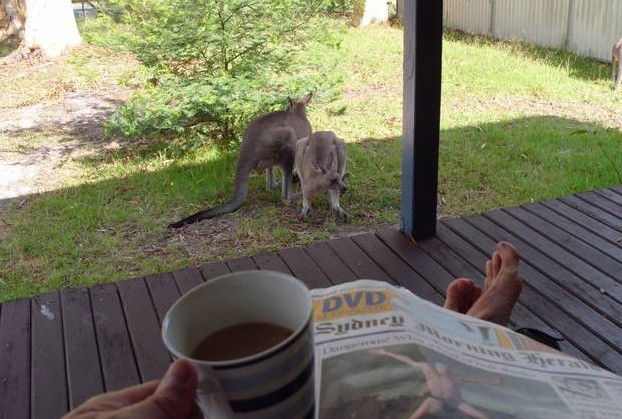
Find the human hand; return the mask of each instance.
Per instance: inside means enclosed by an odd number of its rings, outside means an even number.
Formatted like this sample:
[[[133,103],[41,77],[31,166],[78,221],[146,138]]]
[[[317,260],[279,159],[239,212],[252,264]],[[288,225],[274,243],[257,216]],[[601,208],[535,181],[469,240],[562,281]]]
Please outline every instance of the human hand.
[[[101,394],[90,399],[66,415],[63,419],[121,419],[125,418],[140,419],[185,419],[190,417],[194,404],[194,397],[197,385],[197,375],[191,364],[184,360],[177,360],[171,365],[162,379],[149,382],[117,391]]]

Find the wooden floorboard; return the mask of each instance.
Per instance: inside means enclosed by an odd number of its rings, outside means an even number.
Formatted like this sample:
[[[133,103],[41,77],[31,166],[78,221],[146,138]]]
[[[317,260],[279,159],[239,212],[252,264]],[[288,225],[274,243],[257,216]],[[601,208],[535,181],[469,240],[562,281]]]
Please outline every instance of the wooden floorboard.
[[[552,242],[547,240],[526,226],[521,224],[506,213],[497,211],[488,213],[484,216],[475,216],[455,221],[453,225],[460,229],[464,224],[468,223],[489,235],[496,241],[503,240],[513,243],[518,247],[521,258],[528,265],[544,274],[548,279],[541,279],[537,283],[540,290],[549,290],[568,302],[580,300],[583,304],[574,307],[580,312],[579,317],[589,316],[598,318],[602,315],[608,316],[610,320],[622,326],[622,306],[617,299],[608,296],[600,290],[610,290],[612,295],[617,296],[620,284],[595,270],[595,277],[589,281],[570,270],[590,270],[583,266],[582,262]],[[571,294],[577,297],[572,299]],[[590,306],[588,310],[584,305]]]
[[[410,290],[420,297],[441,305],[444,300],[442,293],[433,287],[422,277],[373,234],[364,234],[352,237],[353,241],[382,269],[398,284]],[[373,279],[373,276],[367,276],[368,279]]]
[[[172,359],[161,341],[160,330],[166,312],[179,297],[196,286],[221,275],[244,270],[273,270],[293,275],[312,288],[321,288],[362,278],[374,279],[405,287],[421,297],[441,305],[448,285],[457,277],[467,277],[484,288],[485,264],[500,239],[517,245],[522,260],[519,272],[526,282],[511,319],[511,327],[532,327],[562,338],[561,347],[567,353],[622,374],[622,185],[510,208],[489,211],[484,214],[440,221],[435,237],[415,243],[395,229],[318,242],[309,245],[178,270],[110,284],[51,292],[28,299],[0,303],[0,418],[57,418],[95,394],[118,389],[162,376]]]
[[[308,246],[304,249],[305,251],[333,284],[340,284],[358,279],[354,273],[333,250],[327,242],[318,242]]]
[[[339,257],[351,270],[359,279],[374,279],[395,284],[395,282],[372,260],[349,238],[340,238],[329,242],[329,245],[332,249]]]
[[[593,192],[597,194],[598,194],[615,203],[620,207],[622,207],[622,195],[619,194],[609,189],[603,189],[599,190]]]
[[[588,306],[564,288],[547,277],[527,263],[522,263],[520,271],[527,284],[521,294],[521,300],[535,311],[540,318],[548,320],[552,326],[561,332],[564,336],[594,359],[605,363],[607,367],[622,370],[622,355],[619,351],[620,336],[614,336],[618,328],[608,320],[601,317]],[[460,218],[444,222],[472,245],[489,256],[494,252],[495,243],[499,240],[507,239],[506,234],[494,235],[494,239],[478,230]],[[523,246],[519,246],[519,251],[523,251]],[[484,259],[480,263],[485,263]]]
[[[184,294],[194,287],[203,283],[203,278],[200,271],[195,267],[189,267],[173,272],[173,277],[182,295]]]
[[[253,270],[258,269],[254,262],[251,258],[246,257],[244,258],[240,258],[232,260],[227,262],[227,265],[231,272],[235,272],[247,270]]]
[[[284,273],[289,275],[293,274],[284,261],[277,255],[270,253],[263,254],[257,255],[252,258],[259,269],[264,270],[269,270]]]
[[[589,192],[585,192],[575,195],[579,198],[607,212],[612,215],[619,220],[622,221],[622,205],[619,205],[596,192],[590,191]]]
[[[594,244],[588,244],[556,226],[548,220],[543,219],[534,215],[522,208],[510,208],[504,211],[522,222],[526,228],[522,228],[521,231],[527,231],[528,236],[533,236],[532,231],[536,231],[538,236],[545,237],[550,241],[574,255],[574,257],[568,258],[564,257],[563,261],[572,260],[577,260],[577,268],[572,270],[586,278],[592,277],[597,274],[591,267],[595,268],[605,275],[618,281],[622,282],[622,263],[615,258],[606,254]],[[622,248],[614,252],[615,255],[622,258]],[[578,262],[583,259],[584,263]]]
[[[0,323],[0,405],[2,417],[8,419],[26,419],[31,417],[30,405],[31,371],[30,351],[31,345],[30,322],[31,316],[30,299],[21,299],[2,303]]]
[[[608,212],[603,210],[600,208],[575,196],[564,197],[559,198],[560,201],[594,219],[599,221],[616,230],[622,232],[622,221]]]
[[[33,418],[46,418],[55,419],[61,417],[68,409],[68,396],[62,325],[62,318],[59,292],[51,292],[32,298],[31,303],[31,336],[32,340],[31,353],[31,409]]]
[[[542,330],[553,335],[560,333],[565,339],[561,344],[564,351],[575,356],[583,358],[588,357],[594,362],[604,366],[610,364],[600,363],[601,352],[606,353],[608,346],[603,343],[597,346],[602,351],[594,356],[588,348],[581,347],[580,342],[584,339],[591,340],[596,338],[588,330],[571,319],[560,309],[529,286],[524,286],[519,301],[519,309],[514,311],[512,317],[513,322],[516,327],[531,327],[540,328],[541,323],[547,324]],[[471,279],[478,278],[477,272],[482,279],[476,281],[480,286],[484,287],[485,265],[494,248],[486,249],[477,248],[454,232],[443,224],[439,224],[436,238],[422,243],[431,253],[437,251],[442,252],[445,247],[452,253],[443,253],[442,263],[449,269],[453,269],[456,276],[464,276]],[[427,244],[437,242],[441,243],[432,247]],[[471,273],[469,267],[475,269],[477,273]],[[612,365],[619,360],[615,358],[611,361]],[[524,277],[524,270],[522,269],[518,272]],[[466,261],[470,265],[466,267],[462,261]],[[521,305],[524,309],[520,309]]]
[[[565,232],[579,239],[586,244],[619,262],[622,262],[622,247],[617,244],[603,238],[597,234],[584,227],[583,225],[564,217],[556,212],[541,204],[537,203],[522,207],[527,211],[534,215],[539,217],[560,228]]]
[[[72,408],[80,404],[89,398],[104,391],[104,385],[97,345],[92,311],[89,294],[87,288],[61,290],[61,301],[66,363],[70,407]]]
[[[169,354],[162,341],[160,325],[150,296],[143,279],[122,281],[117,284],[133,348],[142,382],[161,378],[170,363],[171,359]]]
[[[227,274],[231,272],[225,263],[211,263],[201,266],[199,269],[204,280],[207,281],[216,277]]]
[[[538,203],[554,211],[558,214],[596,234],[613,244],[622,247],[622,232],[613,228],[602,222],[572,207],[560,200],[551,199]]]
[[[176,284],[174,277],[171,273],[158,273],[145,277],[145,281],[155,308],[159,324],[161,324],[164,317],[167,311],[170,307],[180,296],[180,292]]]
[[[292,272],[294,276],[302,281],[310,288],[321,288],[328,287],[332,285],[327,276],[313,260],[304,250],[302,247],[292,247],[279,252],[279,255],[287,265]]]
[[[140,380],[135,358],[116,285],[112,284],[101,284],[90,289],[91,300],[95,324],[96,336],[106,391],[111,391],[138,384]]]

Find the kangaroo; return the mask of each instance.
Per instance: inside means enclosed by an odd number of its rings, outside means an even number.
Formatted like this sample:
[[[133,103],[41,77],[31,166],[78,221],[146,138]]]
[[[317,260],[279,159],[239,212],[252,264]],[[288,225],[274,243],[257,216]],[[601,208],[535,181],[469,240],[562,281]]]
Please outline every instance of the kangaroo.
[[[614,81],[614,89],[618,89],[622,84],[622,39],[620,39],[615,45],[613,49],[612,56],[613,79]]]
[[[294,165],[296,140],[311,135],[312,131],[310,123],[306,115],[306,105],[311,102],[312,92],[310,94],[295,102],[289,98],[289,107],[284,111],[272,112],[261,116],[250,122],[244,134],[236,169],[233,196],[230,200],[223,204],[209,209],[200,211],[179,221],[170,224],[168,228],[177,228],[206,219],[210,219],[239,209],[247,196],[250,173],[254,170],[266,170],[266,186],[269,190],[274,189],[275,185],[272,167],[279,165],[282,171],[282,197],[287,200],[293,198],[293,184],[292,180]]]
[[[347,188],[344,182],[347,176],[345,169],[346,164],[345,143],[330,131],[321,131],[313,134],[308,138],[300,139],[296,145],[296,171],[300,180],[303,198],[302,216],[307,217],[311,211],[311,201],[317,194],[328,191],[332,211],[340,218],[345,221],[348,215],[340,206],[339,199],[341,194],[346,192]]]

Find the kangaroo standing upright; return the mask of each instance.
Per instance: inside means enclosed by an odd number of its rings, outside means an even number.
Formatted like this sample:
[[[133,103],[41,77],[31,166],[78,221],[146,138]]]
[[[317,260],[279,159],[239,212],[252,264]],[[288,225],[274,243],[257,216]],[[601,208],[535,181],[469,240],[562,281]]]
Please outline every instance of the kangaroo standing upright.
[[[614,83],[614,89],[618,89],[622,84],[622,39],[620,39],[615,45],[613,49],[612,56],[613,77]]]
[[[252,170],[266,170],[266,184],[268,189],[274,189],[273,166],[280,166],[282,173],[282,198],[289,199],[293,196],[293,172],[297,140],[311,135],[312,129],[306,115],[306,106],[310,101],[313,94],[310,94],[295,102],[290,99],[289,107],[284,111],[273,112],[260,116],[249,124],[244,135],[236,168],[233,197],[226,203],[209,209],[198,212],[175,223],[171,223],[168,227],[175,228],[235,211],[240,208],[247,195],[250,174]]]
[[[347,214],[340,206],[339,200],[340,194],[348,191],[344,181],[346,177],[345,168],[346,164],[345,143],[330,131],[319,131],[309,137],[299,140],[296,146],[296,171],[300,179],[303,199],[302,217],[308,216],[311,210],[311,201],[318,193],[328,192],[332,211],[336,213],[338,217],[344,220],[347,219]]]

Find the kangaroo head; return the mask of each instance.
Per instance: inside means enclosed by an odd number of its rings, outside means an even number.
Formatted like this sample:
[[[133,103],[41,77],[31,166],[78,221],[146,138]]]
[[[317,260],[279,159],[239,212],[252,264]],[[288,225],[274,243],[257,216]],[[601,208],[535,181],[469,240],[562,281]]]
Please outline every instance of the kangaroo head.
[[[327,189],[335,190],[342,194],[347,192],[347,186],[345,182],[346,178],[348,177],[348,173],[339,173],[333,165],[333,155],[331,154],[327,165],[323,167],[317,164],[313,166],[316,173],[320,179],[321,184]]]
[[[314,92],[310,92],[309,94],[295,101],[288,97],[289,104],[287,110],[288,111],[295,114],[304,115],[306,110],[306,105],[310,103]]]

